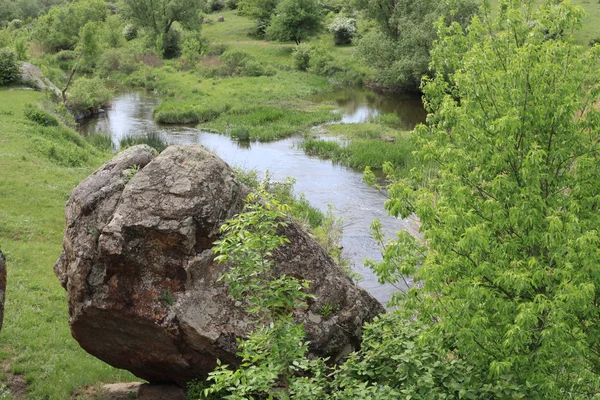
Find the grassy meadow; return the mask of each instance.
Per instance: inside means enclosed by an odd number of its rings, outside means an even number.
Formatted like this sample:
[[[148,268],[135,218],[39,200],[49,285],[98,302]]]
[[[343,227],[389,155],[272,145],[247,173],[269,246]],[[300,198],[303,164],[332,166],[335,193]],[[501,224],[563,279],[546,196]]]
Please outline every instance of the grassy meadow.
[[[94,149],[73,131],[63,126],[44,127],[26,119],[24,115],[25,104],[42,102],[45,95],[32,91],[0,90],[0,205],[0,247],[7,257],[8,275],[4,326],[0,336],[0,358],[3,362],[0,371],[0,382],[8,382],[8,373],[20,374],[27,382],[27,399],[69,399],[75,389],[99,382],[129,381],[135,378],[128,372],[117,370],[83,351],[72,337],[69,330],[66,293],[53,273],[53,266],[61,251],[64,225],[64,206],[72,189],[112,155]],[[3,390],[0,383],[0,399],[11,397],[2,397]]]

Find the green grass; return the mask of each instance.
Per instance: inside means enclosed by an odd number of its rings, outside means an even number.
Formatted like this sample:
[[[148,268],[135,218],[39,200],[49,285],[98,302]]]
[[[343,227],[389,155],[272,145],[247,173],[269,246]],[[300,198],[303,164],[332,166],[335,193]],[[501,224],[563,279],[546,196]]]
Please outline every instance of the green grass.
[[[333,112],[335,107],[328,105],[318,105],[306,100],[316,94],[333,89],[327,79],[306,73],[294,71],[280,71],[274,76],[215,78],[202,78],[192,73],[179,73],[168,67],[157,70],[158,81],[156,89],[165,96],[164,101],[154,109],[154,118],[161,123],[200,123],[199,128],[231,135],[232,130],[243,128],[250,132],[250,139],[268,141],[292,135],[315,125],[334,120],[340,117]]]
[[[199,128],[225,134],[240,133],[252,140],[269,141],[289,136],[303,131],[315,125],[334,120],[339,117],[333,111],[335,107],[328,105],[318,105],[308,100],[315,94],[332,91],[336,88],[330,78],[293,70],[292,54],[295,44],[271,42],[254,38],[249,35],[255,25],[252,20],[237,15],[236,11],[226,11],[210,16],[215,22],[203,25],[202,33],[213,46],[226,46],[230,50],[237,49],[246,52],[265,70],[263,76],[224,76],[220,68],[223,64],[218,55],[204,56],[196,65],[184,65],[176,60],[168,61],[164,67],[145,68],[128,77],[127,81],[135,85],[154,88],[164,100],[155,110],[154,117],[158,123],[172,124],[200,124]],[[332,34],[325,32],[309,43],[325,48],[327,53],[332,55],[339,65],[355,65],[350,56],[351,46],[334,46]],[[216,22],[217,15],[224,15],[225,23]]]
[[[587,15],[584,19],[581,29],[575,34],[575,39],[578,44],[586,46],[589,45],[590,40],[595,39],[600,39],[600,2],[597,0],[572,0],[572,4],[583,7]]]
[[[0,245],[8,260],[8,283],[4,325],[0,338],[0,362],[9,364],[13,372],[23,374],[28,384],[28,399],[68,399],[75,388],[101,382],[134,380],[131,374],[113,368],[83,351],[71,336],[69,330],[66,294],[53,272],[53,266],[62,249],[62,240],[64,224],[64,205],[72,189],[82,180],[109,158],[110,154],[96,150],[74,132],[64,127],[42,127],[24,117],[23,111],[27,103],[35,103],[44,99],[42,94],[29,91],[12,91],[0,90],[0,99],[0,210]]]
[[[368,166],[379,170],[385,162],[389,162],[401,168],[409,168],[412,164],[411,152],[413,148],[409,138],[410,133],[396,130],[388,126],[370,123],[362,124],[349,124],[327,125],[321,130],[329,135],[339,138],[339,140],[330,140],[311,138],[306,139],[299,145],[307,154],[331,160],[358,169],[363,169]]]

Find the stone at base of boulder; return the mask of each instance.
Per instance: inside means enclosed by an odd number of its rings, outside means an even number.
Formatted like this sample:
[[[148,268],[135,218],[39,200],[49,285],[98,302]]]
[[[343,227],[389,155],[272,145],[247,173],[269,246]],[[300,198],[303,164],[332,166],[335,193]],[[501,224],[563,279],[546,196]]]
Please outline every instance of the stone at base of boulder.
[[[129,399],[133,398],[143,400],[186,400],[186,394],[184,389],[181,386],[164,384],[156,385],[138,382],[134,382],[130,383],[125,383],[107,384],[103,386],[103,399],[108,400]]]

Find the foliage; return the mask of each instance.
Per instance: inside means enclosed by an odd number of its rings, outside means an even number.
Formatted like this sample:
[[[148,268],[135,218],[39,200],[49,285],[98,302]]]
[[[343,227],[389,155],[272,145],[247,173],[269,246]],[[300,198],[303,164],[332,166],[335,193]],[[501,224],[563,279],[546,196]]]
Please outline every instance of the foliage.
[[[356,19],[340,14],[334,20],[328,27],[329,32],[333,33],[335,45],[344,45],[351,44],[352,40],[356,36],[357,30]]]
[[[29,105],[24,108],[24,116],[29,120],[34,122],[39,125],[44,126],[58,126],[59,122],[57,118],[49,113],[34,106]]]
[[[309,283],[283,275],[277,276],[273,270],[272,254],[276,249],[289,241],[284,237],[278,235],[277,231],[286,225],[285,214],[288,207],[268,198],[263,201],[255,194],[249,194],[243,213],[226,222],[221,229],[224,235],[215,245],[216,261],[229,264],[229,269],[221,278],[228,284],[231,295],[243,304],[257,326],[248,339],[240,342],[238,354],[242,360],[240,367],[234,371],[221,364],[207,379],[212,385],[204,390],[203,397],[208,398],[216,396],[226,399],[239,399],[269,396],[276,398],[290,398],[296,374],[312,363],[304,358],[309,346],[301,340],[304,336],[304,326],[294,323],[294,309],[306,307],[305,302],[314,296],[307,293]]]
[[[204,8],[206,13],[214,13],[222,10],[225,8],[225,4],[224,0],[207,0]]]
[[[39,18],[37,25],[33,33],[33,37],[42,45],[45,50],[54,52],[56,51],[74,49],[79,39],[80,30],[87,24],[91,22],[96,22],[105,21],[108,16],[108,11],[106,4],[103,0],[78,0],[73,2],[51,8],[47,14]]]
[[[92,109],[96,109],[104,107],[108,105],[113,96],[113,91],[105,87],[104,81],[99,78],[91,78],[81,77],[74,82],[69,93],[69,104],[73,109],[75,111],[84,111]]]
[[[21,78],[20,64],[18,61],[17,56],[15,52],[8,48],[0,48],[0,86],[6,85],[10,83],[16,82]]]
[[[306,71],[309,67],[310,63],[310,59],[312,47],[306,44],[300,44],[294,48],[293,58],[294,60],[294,65],[295,69],[302,71]]]
[[[238,8],[238,4],[239,0],[225,0],[225,5],[228,9],[232,10],[236,10]]]
[[[423,257],[415,257],[416,244],[404,242],[390,248],[386,273],[393,278],[400,271],[412,272],[418,263],[416,274],[424,289],[414,288],[401,300],[408,313],[431,325],[432,335],[449,335],[460,357],[487,376],[488,382],[504,380],[516,383],[521,398],[591,398],[600,389],[598,298],[600,283],[597,268],[600,261],[598,228],[599,182],[600,110],[594,107],[600,96],[599,46],[586,51],[568,42],[583,13],[580,8],[550,0],[536,9],[535,1],[503,2],[493,18],[487,6],[466,32],[457,24],[439,26],[441,38],[431,54],[437,75],[424,83],[423,90],[430,110],[429,125],[417,128],[418,159],[434,161],[438,171],[430,176],[414,168],[409,179],[394,175],[386,208],[394,215],[407,216],[415,212],[420,218],[428,250]]]
[[[239,0],[238,6],[238,10],[241,15],[248,17],[256,21],[257,25],[257,32],[260,36],[264,35],[277,6],[280,0]]]
[[[446,23],[457,22],[464,26],[468,23],[470,16],[477,12],[477,2],[473,0],[458,0],[450,2],[442,2],[435,0],[425,0],[416,2],[412,0],[374,0],[356,0],[357,6],[364,10],[367,17],[375,21],[375,28],[364,35],[358,42],[357,53],[362,60],[377,71],[376,79],[378,83],[389,86],[399,86],[406,89],[418,90],[420,83],[421,77],[429,72],[430,51],[437,35],[434,23],[441,17],[445,18]]]
[[[129,41],[136,39],[138,36],[138,31],[137,27],[133,24],[129,23],[131,24],[126,24],[123,29],[123,35],[126,40]]]
[[[184,0],[123,0],[125,7],[123,11],[124,15],[126,15],[140,27],[148,29],[154,39],[161,54],[171,57],[178,53],[173,48],[176,34],[171,33],[173,27],[176,22],[180,24],[184,29],[193,30],[199,30],[201,25],[201,13],[202,2],[198,1],[191,2]]]
[[[303,41],[318,33],[322,27],[324,16],[322,10],[316,0],[281,0],[277,6],[272,16],[270,25],[266,31],[267,37],[274,40],[281,41],[293,41],[298,45]]]

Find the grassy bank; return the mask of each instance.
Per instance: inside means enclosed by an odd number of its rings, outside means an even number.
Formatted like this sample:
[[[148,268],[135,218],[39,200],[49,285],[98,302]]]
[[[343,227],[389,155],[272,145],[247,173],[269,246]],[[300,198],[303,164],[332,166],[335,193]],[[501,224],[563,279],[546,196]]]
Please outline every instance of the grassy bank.
[[[321,137],[309,137],[299,145],[307,154],[331,160],[356,169],[363,169],[368,166],[372,168],[380,169],[385,162],[389,162],[401,168],[408,168],[412,165],[411,160],[412,145],[409,139],[410,132],[401,131],[387,125],[372,123],[360,123],[356,124],[344,124],[326,125],[321,128]]]
[[[0,95],[0,181],[0,246],[8,261],[8,283],[4,326],[0,338],[0,359],[7,370],[0,371],[0,382],[8,382],[8,373],[20,373],[27,383],[27,399],[68,399],[74,389],[100,381],[105,382],[131,380],[133,376],[123,371],[116,370],[83,351],[71,336],[69,331],[66,295],[53,272],[53,266],[62,249],[62,240],[64,225],[64,205],[72,189],[111,156],[107,153],[101,153],[90,146],[71,130],[60,126],[44,127],[26,119],[24,115],[25,104],[40,102],[44,95],[30,91],[11,91],[1,90]]]

